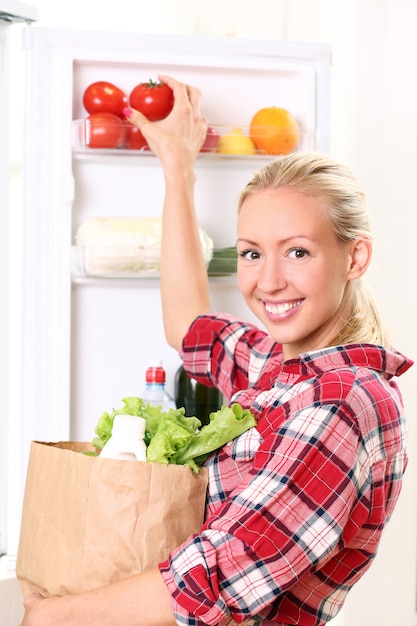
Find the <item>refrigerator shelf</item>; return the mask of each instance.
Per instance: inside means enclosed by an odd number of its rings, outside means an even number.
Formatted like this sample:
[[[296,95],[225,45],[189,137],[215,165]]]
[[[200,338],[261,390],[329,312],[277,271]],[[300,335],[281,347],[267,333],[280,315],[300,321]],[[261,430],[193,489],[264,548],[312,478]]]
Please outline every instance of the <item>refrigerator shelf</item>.
[[[249,126],[236,124],[232,125],[217,124],[213,127],[217,130],[215,135],[211,134],[207,144],[202,148],[199,158],[253,158],[267,160],[289,152],[316,150],[318,146],[318,132],[314,130],[302,130],[298,133],[290,133],[283,131],[273,152],[267,153],[257,150],[250,136]],[[72,121],[72,146],[74,155],[113,155],[154,156],[148,146],[135,143],[135,139],[130,140],[129,135],[133,125],[129,122],[121,120],[114,125],[107,123],[100,124],[100,128],[93,131],[87,118]],[[289,150],[279,147],[283,145],[293,145],[296,144],[294,148]]]
[[[112,149],[93,149],[85,147],[73,148],[73,156],[77,161],[86,162],[93,160],[105,160],[111,158],[115,158],[120,159],[124,158],[131,159],[147,159],[157,161],[157,159],[151,151],[139,150],[131,150],[122,148]],[[257,153],[253,155],[237,154],[220,154],[214,151],[209,153],[200,153],[196,159],[200,162],[208,163],[221,162],[225,163],[230,162],[239,162],[246,163],[250,162],[263,163],[279,157],[281,155],[267,155]]]
[[[101,280],[105,279],[128,280],[159,280],[160,248],[152,248],[123,247],[113,248],[102,246],[94,247],[75,245],[71,249],[71,270],[73,282],[85,282],[85,279]],[[207,271],[210,279],[218,279],[235,277],[237,268],[237,252],[233,246],[221,249],[215,249],[210,260],[207,264]]]
[[[147,287],[151,287],[155,286],[159,288],[159,281],[160,279],[159,274],[154,276],[117,277],[114,276],[110,277],[100,277],[85,275],[72,275],[72,284],[76,286],[81,286],[92,287],[96,286],[101,287],[105,284],[107,286],[124,287],[146,285]],[[236,281],[236,274],[222,275],[214,275],[208,274],[210,284],[234,284]]]

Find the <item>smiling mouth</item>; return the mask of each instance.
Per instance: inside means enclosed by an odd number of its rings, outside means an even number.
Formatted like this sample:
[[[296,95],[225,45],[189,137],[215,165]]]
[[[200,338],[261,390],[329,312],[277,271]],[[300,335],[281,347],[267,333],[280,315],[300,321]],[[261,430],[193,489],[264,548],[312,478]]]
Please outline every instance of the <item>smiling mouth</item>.
[[[274,304],[266,302],[264,304],[266,312],[273,315],[282,315],[293,309],[301,304],[303,300],[301,299],[294,302],[288,303]]]

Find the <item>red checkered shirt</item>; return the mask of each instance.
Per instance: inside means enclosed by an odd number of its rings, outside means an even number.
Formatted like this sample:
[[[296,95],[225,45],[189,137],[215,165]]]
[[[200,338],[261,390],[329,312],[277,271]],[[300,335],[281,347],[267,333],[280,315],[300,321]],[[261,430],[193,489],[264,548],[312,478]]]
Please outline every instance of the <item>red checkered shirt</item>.
[[[349,590],[368,568],[376,554],[382,531],[397,501],[407,460],[404,445],[405,427],[401,395],[392,377],[402,375],[413,363],[398,352],[368,344],[337,346],[303,354],[298,358],[283,362],[281,347],[262,331],[225,314],[197,317],[184,341],[182,355],[186,370],[201,382],[219,387],[231,402],[238,402],[256,416],[257,426],[226,445],[208,460],[209,482],[205,523],[200,532],[174,551],[160,569],[172,597],[172,605],[177,623],[189,626],[226,624],[230,621],[247,624],[317,626],[327,623],[340,609]]]

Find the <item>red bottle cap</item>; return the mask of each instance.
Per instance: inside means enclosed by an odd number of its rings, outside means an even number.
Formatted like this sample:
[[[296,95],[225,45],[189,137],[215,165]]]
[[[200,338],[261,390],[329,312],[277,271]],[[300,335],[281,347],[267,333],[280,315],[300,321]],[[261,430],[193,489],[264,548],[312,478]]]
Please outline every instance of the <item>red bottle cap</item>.
[[[162,361],[158,359],[152,359],[149,367],[146,371],[146,382],[149,383],[155,382],[158,383],[165,383],[166,375],[165,371],[162,366]]]

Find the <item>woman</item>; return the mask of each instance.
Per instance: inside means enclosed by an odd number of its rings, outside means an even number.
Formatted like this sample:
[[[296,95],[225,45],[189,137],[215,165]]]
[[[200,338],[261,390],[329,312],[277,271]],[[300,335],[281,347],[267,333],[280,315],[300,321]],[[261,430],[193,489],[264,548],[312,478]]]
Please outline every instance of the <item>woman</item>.
[[[165,331],[169,344],[180,351],[187,371],[203,382],[220,387],[225,395],[255,413],[258,426],[225,446],[207,461],[210,476],[206,520],[198,536],[190,538],[158,568],[85,594],[43,600],[34,596],[27,599],[23,626],[105,626],[248,623],[308,626],[325,624],[339,611],[350,588],[366,572],[376,553],[382,531],[397,501],[406,464],[402,400],[393,377],[406,371],[413,363],[389,347],[379,315],[363,279],[371,258],[372,244],[364,195],[348,169],[321,154],[296,154],[271,162],[250,181],[240,198],[237,237],[239,286],[248,305],[268,332],[226,314],[210,313],[209,289],[194,207],[194,165],[208,125],[200,113],[200,91],[165,76],[161,78],[174,90],[175,106],[168,119],[152,124],[136,111],[126,110],[126,116],[139,127],[163,165],[166,188],[163,216],[161,286]]]

